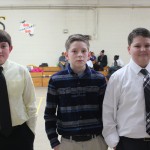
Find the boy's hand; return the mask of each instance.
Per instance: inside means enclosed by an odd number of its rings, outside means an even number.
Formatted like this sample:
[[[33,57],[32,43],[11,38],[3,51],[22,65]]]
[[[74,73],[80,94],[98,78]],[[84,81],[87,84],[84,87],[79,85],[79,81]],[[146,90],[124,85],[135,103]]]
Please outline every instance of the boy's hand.
[[[55,147],[54,146],[54,150],[59,150],[59,145]]]

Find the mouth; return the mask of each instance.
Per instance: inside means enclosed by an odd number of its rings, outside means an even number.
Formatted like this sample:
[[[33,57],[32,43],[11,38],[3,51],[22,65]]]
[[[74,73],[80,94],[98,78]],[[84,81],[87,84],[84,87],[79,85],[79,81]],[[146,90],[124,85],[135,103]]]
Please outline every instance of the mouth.
[[[82,62],[84,60],[77,60],[78,62]]]
[[[149,54],[145,53],[141,53],[140,56],[147,56]]]

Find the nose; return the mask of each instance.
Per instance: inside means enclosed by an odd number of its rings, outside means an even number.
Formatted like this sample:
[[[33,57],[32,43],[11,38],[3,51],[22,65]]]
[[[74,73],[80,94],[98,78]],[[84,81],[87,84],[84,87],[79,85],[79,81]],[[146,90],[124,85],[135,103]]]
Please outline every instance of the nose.
[[[145,51],[146,49],[146,47],[141,47],[141,51]]]
[[[81,57],[82,56],[82,52],[78,52],[78,56]]]

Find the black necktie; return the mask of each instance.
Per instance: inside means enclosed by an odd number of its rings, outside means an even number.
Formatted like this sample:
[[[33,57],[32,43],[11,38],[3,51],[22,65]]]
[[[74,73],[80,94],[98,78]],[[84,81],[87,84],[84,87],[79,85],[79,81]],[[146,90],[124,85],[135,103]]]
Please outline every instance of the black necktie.
[[[6,81],[4,76],[2,72],[3,68],[1,66],[0,69],[0,126],[1,130],[0,128],[0,133],[4,135],[5,136],[9,136],[11,134],[12,128],[11,118],[10,111],[9,102],[7,88]]]
[[[148,75],[148,71],[145,69],[141,69],[140,73],[141,72],[145,77],[144,78],[144,85],[143,83],[144,91],[145,100],[146,110],[146,131],[150,136],[150,76]]]

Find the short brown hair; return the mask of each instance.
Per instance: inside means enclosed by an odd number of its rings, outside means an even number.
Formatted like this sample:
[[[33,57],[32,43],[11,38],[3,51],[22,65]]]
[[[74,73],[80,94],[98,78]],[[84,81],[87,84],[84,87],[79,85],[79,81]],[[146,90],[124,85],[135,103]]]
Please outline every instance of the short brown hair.
[[[89,51],[90,44],[89,43],[89,39],[85,36],[81,34],[72,34],[74,35],[70,35],[66,41],[65,46],[67,52],[68,50],[69,49],[71,44],[76,41],[80,41],[86,43],[86,44],[88,48]]]
[[[138,36],[147,37],[145,38],[150,38],[150,31],[148,29],[144,28],[137,28],[135,29],[129,34],[128,39],[128,45],[130,46],[132,43],[134,38]]]
[[[0,42],[8,42],[9,46],[12,46],[12,43],[10,35],[5,31],[4,30],[0,30]]]

